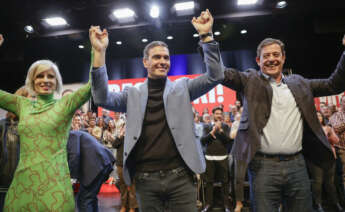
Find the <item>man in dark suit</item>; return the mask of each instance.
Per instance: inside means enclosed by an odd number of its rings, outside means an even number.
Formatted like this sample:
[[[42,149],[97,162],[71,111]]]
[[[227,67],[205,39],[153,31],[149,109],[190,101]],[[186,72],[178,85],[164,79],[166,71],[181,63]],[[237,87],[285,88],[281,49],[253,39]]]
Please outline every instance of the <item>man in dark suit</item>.
[[[229,182],[229,178],[228,157],[228,146],[230,146],[232,142],[229,137],[230,131],[230,127],[223,122],[223,109],[220,107],[216,107],[212,110],[214,121],[214,123],[204,125],[203,134],[201,140],[202,144],[207,146],[205,155],[206,161],[206,170],[205,174],[206,190],[206,205],[202,212],[212,211],[213,202],[214,198],[213,197],[214,190],[212,185],[216,182],[221,182],[222,184],[221,190],[222,194],[224,207],[226,212],[230,212],[228,201]]]
[[[283,203],[283,211],[300,212],[312,211],[310,184],[305,163],[304,156],[320,167],[327,169],[330,163],[334,163],[334,159],[330,145],[317,118],[314,103],[314,97],[325,96],[337,94],[345,90],[345,53],[343,53],[334,73],[327,79],[306,79],[299,75],[282,76],[282,72],[285,59],[284,45],[280,40],[268,38],[260,43],[257,49],[257,62],[261,71],[251,69],[244,72],[239,72],[230,68],[225,71],[224,85],[239,92],[243,100],[243,111],[235,142],[232,151],[235,161],[235,184],[236,196],[238,200],[243,200],[243,183],[248,166],[251,188],[251,195],[254,211],[264,212],[271,211],[278,211],[279,206]]]
[[[67,145],[68,161],[71,177],[79,180],[80,184],[79,192],[77,198],[77,205],[80,212],[98,212],[98,201],[97,196],[103,183],[108,179],[110,173],[112,172],[115,159],[111,151],[106,148],[101,144],[92,136],[88,133],[81,131],[70,131]]]

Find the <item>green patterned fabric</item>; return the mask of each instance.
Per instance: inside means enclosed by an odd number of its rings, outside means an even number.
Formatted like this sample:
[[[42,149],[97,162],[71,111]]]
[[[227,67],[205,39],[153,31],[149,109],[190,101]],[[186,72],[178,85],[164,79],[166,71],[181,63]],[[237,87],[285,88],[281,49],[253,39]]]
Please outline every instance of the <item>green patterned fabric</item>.
[[[75,111],[89,99],[91,94],[91,84],[89,82],[74,93],[64,96],[59,100],[55,100],[52,95],[44,95],[38,96],[37,100],[33,101],[26,98],[10,94],[0,90],[0,108],[13,112],[19,117],[19,121],[18,130],[20,138],[20,160],[11,185],[6,196],[4,211],[16,212],[43,211],[69,212],[75,210],[74,196],[72,188],[67,160],[67,154],[66,147],[71,121]]]

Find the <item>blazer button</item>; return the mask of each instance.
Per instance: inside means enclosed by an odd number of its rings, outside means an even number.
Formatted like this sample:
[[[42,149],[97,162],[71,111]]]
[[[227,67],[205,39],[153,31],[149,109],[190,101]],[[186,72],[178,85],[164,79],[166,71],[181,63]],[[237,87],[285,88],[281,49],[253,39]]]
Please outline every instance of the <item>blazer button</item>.
[[[267,112],[265,115],[266,120],[267,119],[269,118],[269,114]]]
[[[124,155],[127,156],[127,152],[125,152]]]
[[[135,136],[132,138],[135,140],[137,140],[137,137]]]

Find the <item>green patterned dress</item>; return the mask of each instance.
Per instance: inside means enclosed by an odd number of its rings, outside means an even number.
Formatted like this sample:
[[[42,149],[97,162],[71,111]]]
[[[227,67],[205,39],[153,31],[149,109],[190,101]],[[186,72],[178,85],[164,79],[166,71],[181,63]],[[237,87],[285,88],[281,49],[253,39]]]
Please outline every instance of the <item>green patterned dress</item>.
[[[59,100],[55,100],[52,95],[44,95],[38,96],[37,100],[33,101],[26,98],[10,94],[0,90],[0,107],[8,111],[15,113],[19,118],[18,130],[20,138],[20,160],[6,197],[4,211],[17,212],[41,211],[44,212],[52,211],[61,212],[69,212],[75,210],[74,197],[70,180],[69,168],[68,168],[66,147],[71,121],[75,111],[90,98],[91,91],[91,86],[89,82],[74,93],[64,96]]]

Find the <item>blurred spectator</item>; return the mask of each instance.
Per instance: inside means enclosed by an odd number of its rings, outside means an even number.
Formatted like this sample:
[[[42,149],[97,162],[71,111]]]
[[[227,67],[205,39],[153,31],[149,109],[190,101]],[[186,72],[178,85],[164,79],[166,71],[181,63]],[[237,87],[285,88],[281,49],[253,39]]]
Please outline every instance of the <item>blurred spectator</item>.
[[[235,138],[237,134],[238,129],[240,124],[241,114],[238,113],[235,117],[235,119],[233,123],[232,124],[232,125],[230,133],[230,137],[231,139],[235,139]]]
[[[334,182],[335,170],[335,163],[328,169],[323,169],[319,166],[315,164],[315,162],[310,160],[306,160],[310,172],[312,192],[313,198],[316,208],[318,212],[324,211],[322,205],[322,192],[323,184],[326,193],[329,197],[329,199],[334,206],[337,212],[342,212],[343,210],[339,202]],[[317,112],[317,116],[328,139],[332,147],[333,153],[336,159],[336,153],[333,145],[338,143],[339,139],[332,128],[326,124],[323,115],[319,112]]]
[[[126,209],[129,208],[129,212],[135,212],[135,209],[138,208],[138,205],[135,194],[135,182],[130,185],[129,187],[125,184],[123,176],[123,158],[124,144],[125,128],[125,124],[121,125],[123,126],[119,126],[120,130],[118,135],[113,143],[113,147],[117,149],[116,163],[118,176],[119,178],[118,184],[117,184],[120,190],[121,198],[121,208],[120,212],[126,212]]]
[[[208,113],[204,113],[206,114],[203,114],[202,120],[204,124],[208,124],[211,123],[211,118],[209,114]]]
[[[113,118],[109,116],[109,110],[105,109],[102,109],[102,116],[106,125],[108,125],[108,122],[111,120],[113,120]]]
[[[339,138],[339,143],[335,144],[337,155],[339,158],[341,162],[342,166],[342,181],[345,182],[345,96],[342,96],[340,102],[340,108],[338,112],[334,113],[331,117],[329,122],[332,127]]]
[[[230,212],[228,200],[229,184],[229,178],[228,173],[229,169],[228,164],[228,146],[233,144],[229,137],[230,129],[223,121],[223,109],[220,107],[215,107],[212,112],[214,119],[214,124],[205,124],[204,126],[203,135],[201,139],[202,145],[207,146],[205,155],[206,161],[206,171],[205,173],[206,189],[205,193],[206,197],[206,204],[202,212],[211,211],[214,203],[213,193],[214,193],[213,187],[215,182],[221,182],[222,184],[221,195],[224,207],[226,212]]]
[[[238,112],[237,106],[231,105],[229,106],[230,110],[230,118],[231,122],[234,122],[235,121],[235,117]]]
[[[228,125],[229,127],[230,129],[232,125],[232,123],[230,117],[230,113],[224,113],[224,123]]]
[[[235,103],[235,107],[236,106],[238,111],[239,111],[241,107],[241,103],[238,99]]]
[[[120,118],[121,114],[120,112],[114,112],[114,120],[113,118],[115,125],[116,131],[115,135],[118,136],[120,132],[121,127],[125,122],[123,121],[125,120]]]
[[[87,129],[89,133],[90,134],[95,137],[98,141],[101,141],[102,135],[102,129],[100,127],[96,126],[96,118],[93,117],[89,119],[89,128]]]
[[[85,131],[85,130],[82,125],[82,123],[81,116],[77,115],[74,115],[73,120],[72,118],[71,130],[75,130],[76,131],[81,130]]]
[[[330,108],[328,106],[324,105],[320,107],[320,111],[323,116],[325,120],[324,120],[327,125],[329,121],[329,117],[330,118],[332,114]]]
[[[203,133],[203,126],[201,122],[200,123],[200,118],[198,113],[196,113],[198,112],[194,113],[194,120],[195,128],[195,132],[197,139],[200,139]]]

